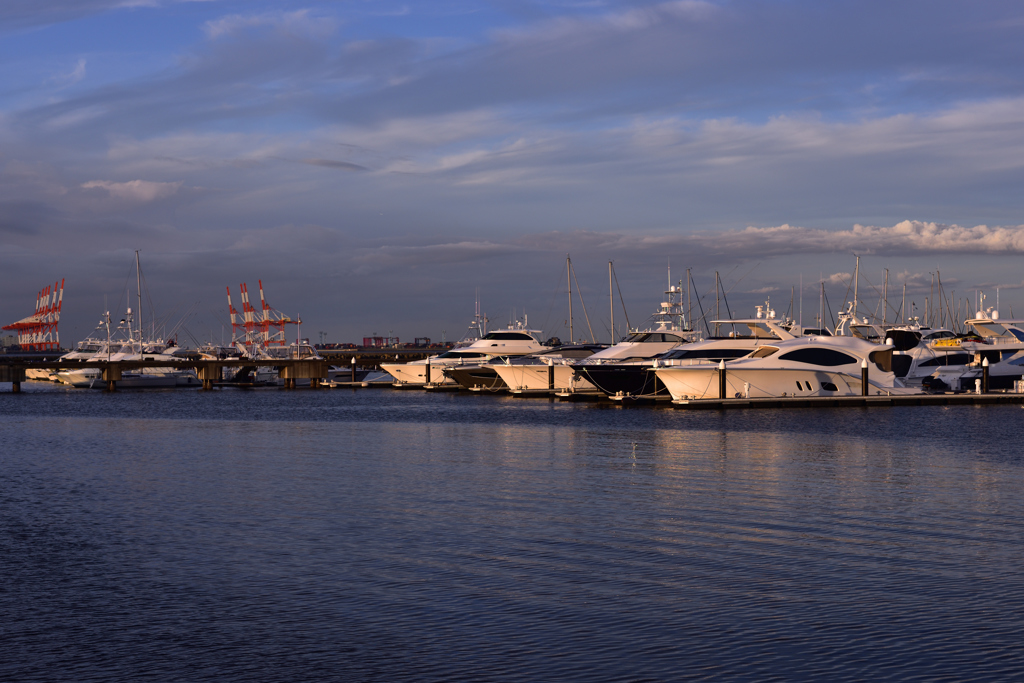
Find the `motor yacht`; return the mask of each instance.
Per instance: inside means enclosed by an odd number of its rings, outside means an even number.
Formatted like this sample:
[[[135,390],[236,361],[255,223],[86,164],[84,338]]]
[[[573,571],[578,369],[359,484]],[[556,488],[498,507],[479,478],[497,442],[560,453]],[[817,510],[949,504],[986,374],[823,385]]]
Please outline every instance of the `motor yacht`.
[[[722,361],[718,363],[701,359],[681,359],[658,361],[655,372],[675,401],[711,398],[719,398],[720,366],[726,366],[726,398],[804,397],[861,395],[861,364],[866,363],[869,370],[869,394],[912,393],[900,384],[891,369],[892,347],[872,343],[856,337],[842,336],[814,336],[789,339],[760,346],[748,356],[730,363]]]
[[[424,359],[407,363],[383,363],[380,368],[394,377],[396,386],[457,385],[456,380],[444,374],[444,370],[456,366],[480,366],[491,358],[522,356],[548,350],[552,345],[540,340],[540,331],[528,329],[525,321],[521,322],[517,321],[505,329],[486,333],[482,338],[466,346],[454,348],[442,354]],[[498,376],[494,373],[488,375],[492,378]]]
[[[669,394],[654,372],[655,360],[670,360],[698,359],[708,361],[732,360],[748,355],[759,345],[772,341],[791,339],[795,336],[784,326],[788,321],[776,318],[768,302],[763,306],[757,306],[755,317],[710,321],[716,334],[702,341],[685,341],[650,357],[591,363],[597,354],[589,361],[582,361],[575,371],[600,392],[615,398],[646,399],[669,399]]]
[[[601,344],[574,344],[557,346],[549,350],[527,356],[494,358],[484,365],[464,368],[458,367],[447,368],[445,372],[465,387],[475,390],[495,390],[508,389],[516,394],[523,394],[568,389],[573,376],[568,364],[593,355],[608,347]],[[494,372],[496,377],[492,378],[482,373],[484,369]]]
[[[975,334],[957,341],[957,353],[966,361],[962,364],[939,367],[923,380],[923,385],[933,390],[971,391],[975,389],[976,380],[981,380],[984,372],[983,363],[988,362],[989,389],[1009,390],[1016,388],[1016,383],[1024,378],[1024,319],[1001,319],[997,310],[989,309],[977,313],[976,317],[966,321],[966,325]]]

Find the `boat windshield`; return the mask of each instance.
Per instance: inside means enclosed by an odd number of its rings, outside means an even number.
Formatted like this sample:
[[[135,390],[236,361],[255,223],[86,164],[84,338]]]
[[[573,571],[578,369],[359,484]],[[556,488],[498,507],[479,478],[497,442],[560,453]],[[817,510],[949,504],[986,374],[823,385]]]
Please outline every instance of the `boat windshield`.
[[[534,341],[533,337],[528,334],[520,332],[493,332],[488,334],[482,339],[487,340],[509,340]]]
[[[458,359],[479,358],[483,358],[487,357],[487,354],[475,352],[456,351],[452,350],[437,356],[438,359]]]
[[[639,332],[631,335],[623,341],[633,343],[664,343],[668,342],[675,343],[682,343],[683,339],[677,335],[658,332],[651,333]]]

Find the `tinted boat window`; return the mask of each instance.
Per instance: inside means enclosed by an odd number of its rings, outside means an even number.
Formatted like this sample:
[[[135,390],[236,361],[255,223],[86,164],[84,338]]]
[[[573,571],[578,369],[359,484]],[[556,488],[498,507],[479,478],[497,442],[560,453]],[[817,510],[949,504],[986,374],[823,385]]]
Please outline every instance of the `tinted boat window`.
[[[869,360],[875,364],[881,372],[893,372],[893,350],[890,348],[883,348],[882,350],[874,351],[869,354]],[[906,372],[903,373],[905,377]]]
[[[919,364],[919,367],[930,367],[956,365],[966,365],[972,361],[973,356],[969,354],[946,354],[926,361]]]
[[[786,353],[779,358],[782,360],[804,363],[822,366],[838,366],[857,363],[856,359],[844,353],[832,349],[822,348],[803,348]]]
[[[720,348],[713,349],[678,350],[665,354],[660,357],[666,359],[713,360],[730,360],[743,357],[749,353],[751,349]]]
[[[532,337],[524,333],[512,332],[495,332],[487,334],[484,338],[486,340],[515,340],[532,341]]]

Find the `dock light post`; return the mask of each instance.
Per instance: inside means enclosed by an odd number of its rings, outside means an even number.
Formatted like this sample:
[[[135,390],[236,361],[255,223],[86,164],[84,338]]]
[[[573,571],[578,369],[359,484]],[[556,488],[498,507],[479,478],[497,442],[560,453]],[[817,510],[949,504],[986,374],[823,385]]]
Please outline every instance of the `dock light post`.
[[[431,365],[428,357],[426,364],[425,380],[425,384],[429,385],[431,382]]]
[[[356,378],[356,358],[353,356],[351,359],[351,382],[355,384]]]
[[[555,387],[555,375],[554,366],[553,362],[549,362],[547,370],[548,387],[549,391],[554,391]]]
[[[726,364],[724,360],[720,360],[718,371],[719,375],[719,396],[720,400],[724,400],[726,397]]]
[[[990,366],[988,358],[984,357],[982,363],[982,393],[989,393],[990,389]]]
[[[868,365],[866,359],[862,359],[861,364],[861,382],[862,380],[861,395],[864,396],[868,396],[868,390],[869,386],[868,379]]]

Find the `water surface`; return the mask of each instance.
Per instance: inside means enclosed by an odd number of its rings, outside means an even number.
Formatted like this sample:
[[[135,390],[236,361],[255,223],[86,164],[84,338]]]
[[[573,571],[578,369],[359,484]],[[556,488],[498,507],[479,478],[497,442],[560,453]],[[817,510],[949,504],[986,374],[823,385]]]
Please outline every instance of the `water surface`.
[[[118,392],[64,391],[29,383],[21,396],[0,393],[0,679],[21,681],[534,680],[938,680],[1004,680],[1024,675],[1023,632],[1021,407],[1014,406],[698,412],[555,402],[507,397],[383,390]]]

